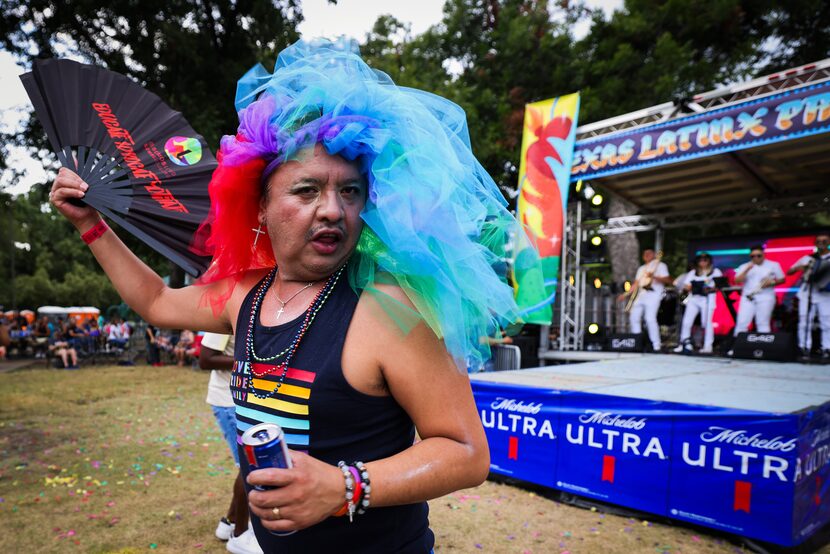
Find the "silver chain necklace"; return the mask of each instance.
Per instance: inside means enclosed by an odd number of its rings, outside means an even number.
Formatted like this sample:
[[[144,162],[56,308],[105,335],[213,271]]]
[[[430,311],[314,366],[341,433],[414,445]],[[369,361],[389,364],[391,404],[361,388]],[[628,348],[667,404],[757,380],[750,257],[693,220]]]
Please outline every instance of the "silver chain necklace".
[[[276,291],[276,286],[273,287],[273,294],[281,306],[276,314],[276,321],[278,321],[285,310],[285,306],[298,295],[312,286],[316,283],[316,281],[308,283],[289,298],[284,301],[279,297]]]

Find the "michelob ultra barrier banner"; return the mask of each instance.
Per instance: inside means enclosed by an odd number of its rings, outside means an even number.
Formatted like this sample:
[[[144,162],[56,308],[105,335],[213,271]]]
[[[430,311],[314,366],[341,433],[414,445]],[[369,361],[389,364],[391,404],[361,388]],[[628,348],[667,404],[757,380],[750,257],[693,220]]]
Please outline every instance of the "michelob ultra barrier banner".
[[[830,501],[827,497],[830,474],[830,402],[818,409],[796,414],[777,414],[501,384],[473,380],[472,384],[479,412],[491,449],[491,472],[599,500],[785,546],[798,545],[830,520]]]
[[[830,82],[824,82],[719,109],[668,121],[629,131],[579,141],[575,146],[571,177],[571,181],[586,180],[773,143],[826,132],[830,129]]]

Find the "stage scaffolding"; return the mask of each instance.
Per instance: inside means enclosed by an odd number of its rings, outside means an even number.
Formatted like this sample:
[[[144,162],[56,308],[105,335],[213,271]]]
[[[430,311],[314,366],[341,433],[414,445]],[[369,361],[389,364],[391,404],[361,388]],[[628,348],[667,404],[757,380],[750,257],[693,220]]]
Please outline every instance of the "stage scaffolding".
[[[562,252],[558,294],[552,325],[541,329],[539,356],[544,361],[546,352],[583,350],[585,324],[591,320],[617,332],[626,332],[628,323],[622,308],[615,300],[616,292],[608,290],[606,285],[597,290],[587,283],[587,273],[580,260],[580,248],[589,230],[605,235],[633,232],[655,232],[656,248],[660,249],[664,230],[729,222],[791,217],[830,212],[827,166],[804,162],[808,155],[826,162],[830,157],[827,139],[819,136],[728,153],[683,163],[595,179],[596,185],[636,205],[642,214],[611,218],[601,225],[585,224],[582,203],[573,201],[569,206]],[[830,80],[830,58],[815,63],[696,95],[690,99],[662,104],[582,126],[577,129],[577,141],[648,127],[693,114],[699,114],[786,91]],[[728,186],[743,182],[743,196],[721,198],[715,193],[684,200],[695,183],[705,182],[705,176],[718,174],[732,178]],[[678,197],[675,204],[640,202],[636,193],[643,186],[655,189],[654,180],[665,182],[651,198],[659,200],[668,197]],[[687,210],[679,209],[683,203],[695,205]]]

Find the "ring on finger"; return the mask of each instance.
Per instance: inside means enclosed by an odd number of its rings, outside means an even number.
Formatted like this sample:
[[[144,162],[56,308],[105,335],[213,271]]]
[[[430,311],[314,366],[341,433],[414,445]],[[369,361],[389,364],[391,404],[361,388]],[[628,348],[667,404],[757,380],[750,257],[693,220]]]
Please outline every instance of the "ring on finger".
[[[272,507],[272,512],[277,520],[281,519],[279,507],[274,507],[273,509]]]

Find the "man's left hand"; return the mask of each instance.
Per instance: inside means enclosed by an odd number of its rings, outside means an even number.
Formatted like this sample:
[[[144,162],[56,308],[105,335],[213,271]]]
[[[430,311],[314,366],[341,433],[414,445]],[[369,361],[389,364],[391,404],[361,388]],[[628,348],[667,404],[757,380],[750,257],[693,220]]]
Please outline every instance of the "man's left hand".
[[[251,490],[248,495],[251,511],[260,518],[265,528],[279,533],[302,529],[318,523],[338,510],[345,502],[345,481],[340,469],[300,452],[290,451],[293,464],[292,469],[283,469],[269,468],[252,471],[247,479],[249,484],[276,488],[264,491]]]

